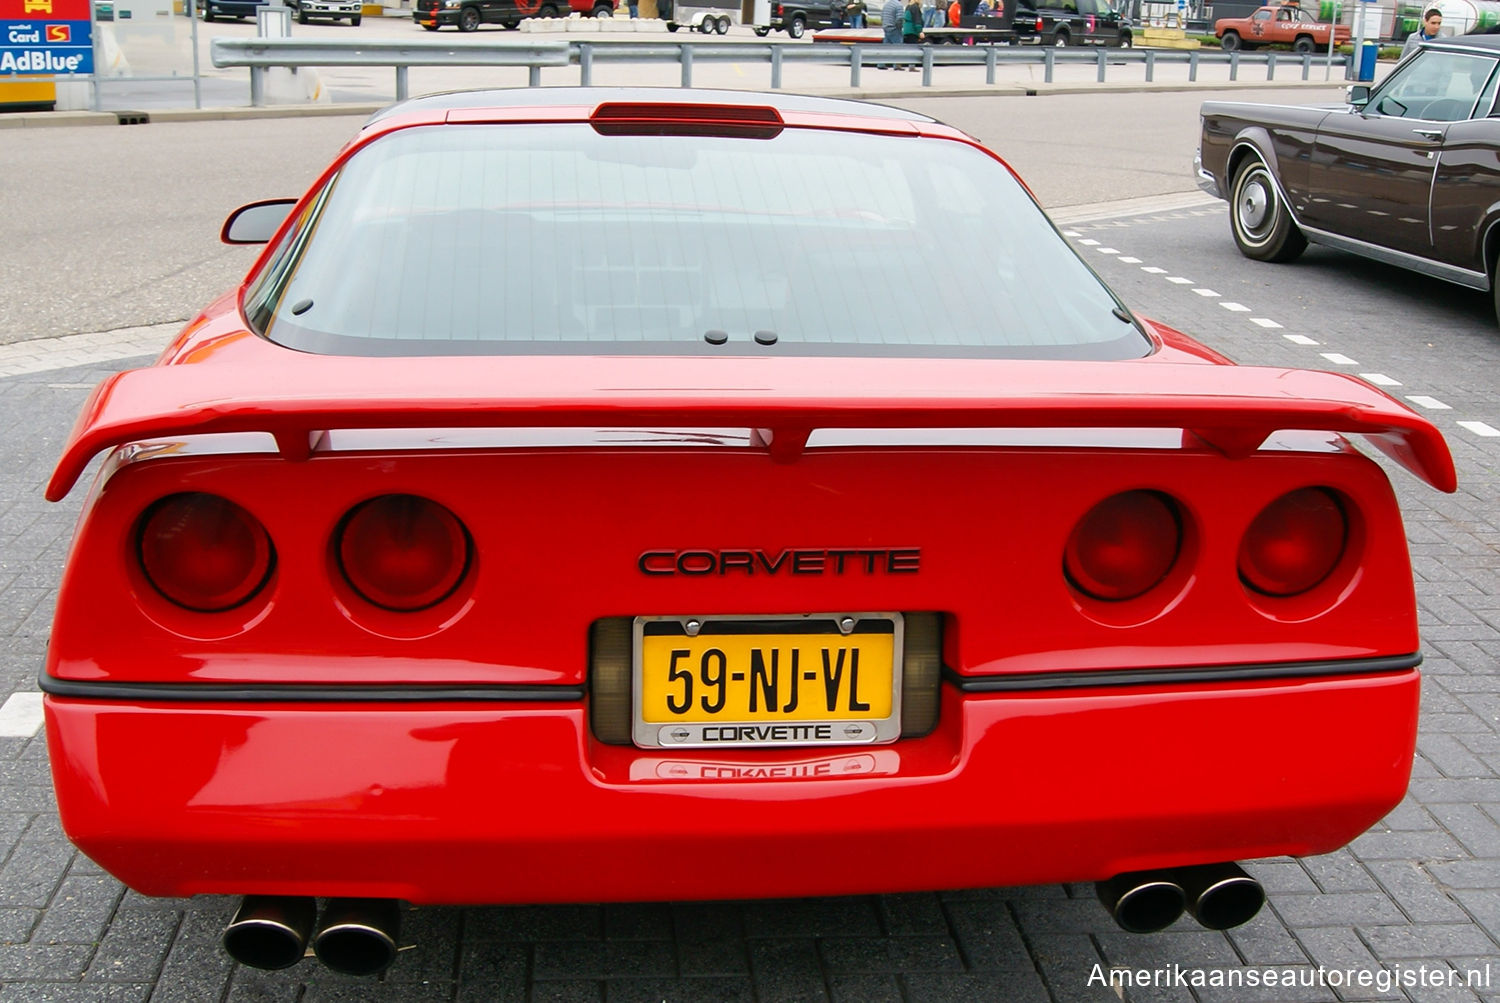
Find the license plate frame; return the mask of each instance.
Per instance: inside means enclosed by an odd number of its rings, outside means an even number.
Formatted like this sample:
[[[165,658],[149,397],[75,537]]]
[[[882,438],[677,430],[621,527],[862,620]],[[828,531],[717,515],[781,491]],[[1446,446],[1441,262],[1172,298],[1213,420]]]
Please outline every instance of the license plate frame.
[[[646,748],[761,748],[890,744],[900,738],[902,663],[905,620],[900,612],[876,611],[779,615],[731,614],[637,616],[632,625],[632,735],[635,746]],[[885,686],[865,693],[872,712],[862,712],[849,707],[841,714],[808,719],[774,718],[677,721],[648,718],[645,696],[647,638],[680,638],[691,650],[718,636],[742,646],[748,638],[796,638],[804,644],[811,638],[850,639],[849,645],[863,653],[858,641],[866,637],[877,647],[890,637],[890,685],[888,714],[874,712],[885,694]],[[853,705],[860,695],[851,672],[848,703]],[[827,682],[829,667],[825,664],[819,686]],[[857,665],[853,652],[849,654],[850,669]],[[723,671],[733,675],[734,670],[725,661]]]

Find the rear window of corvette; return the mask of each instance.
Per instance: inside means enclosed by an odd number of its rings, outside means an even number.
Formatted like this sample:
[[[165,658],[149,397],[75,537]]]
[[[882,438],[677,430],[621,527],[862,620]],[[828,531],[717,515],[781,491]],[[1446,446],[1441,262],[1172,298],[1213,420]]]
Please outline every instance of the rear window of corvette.
[[[602,135],[586,124],[417,127],[383,137],[356,154],[306,208],[248,291],[244,307],[253,328],[277,343],[305,351],[336,355],[533,354],[787,354],[1117,359],[1143,356],[1151,347],[1111,293],[1066,244],[1006,169],[979,151],[953,141],[788,128],[771,138],[689,135]]]

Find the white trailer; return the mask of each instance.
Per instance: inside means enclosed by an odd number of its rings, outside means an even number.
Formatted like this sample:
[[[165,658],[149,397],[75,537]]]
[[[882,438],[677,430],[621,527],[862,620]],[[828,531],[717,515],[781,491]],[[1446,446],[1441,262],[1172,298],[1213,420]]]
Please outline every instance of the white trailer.
[[[685,28],[703,33],[725,35],[733,24],[742,21],[742,11],[711,3],[697,3],[674,0],[670,7],[671,16],[666,19],[668,32],[675,32],[680,28]]]

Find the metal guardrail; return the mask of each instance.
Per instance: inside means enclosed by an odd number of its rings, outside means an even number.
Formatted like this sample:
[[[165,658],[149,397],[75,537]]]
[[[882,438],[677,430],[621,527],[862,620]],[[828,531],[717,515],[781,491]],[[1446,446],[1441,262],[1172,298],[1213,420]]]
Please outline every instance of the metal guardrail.
[[[263,104],[264,70],[271,67],[388,66],[395,70],[396,100],[408,98],[407,71],[410,66],[530,66],[529,86],[540,86],[540,68],[579,65],[581,86],[590,86],[595,62],[672,62],[681,65],[681,87],[691,87],[695,62],[761,62],[770,64],[770,89],[781,89],[783,67],[788,62],[848,65],[851,87],[859,87],[863,66],[920,66],[922,87],[932,86],[934,67],[984,65],[987,84],[995,84],[998,66],[1016,64],[1043,65],[1045,82],[1052,83],[1057,64],[1096,64],[1098,82],[1104,83],[1109,64],[1144,64],[1145,80],[1153,83],[1158,64],[1186,64],[1189,82],[1195,82],[1202,65],[1228,65],[1230,81],[1236,81],[1242,66],[1266,66],[1266,80],[1273,80],[1277,65],[1300,67],[1302,80],[1309,80],[1313,65],[1342,68],[1346,77],[1353,61],[1343,55],[1221,52],[1118,48],[1062,49],[1051,47],[979,45],[898,45],[676,42],[599,42],[568,40],[445,42],[433,40],[359,40],[271,38],[215,38],[211,48],[214,67],[250,67],[252,105]]]
[[[273,67],[335,66],[394,67],[397,101],[408,97],[407,68],[412,67],[530,66],[529,86],[540,86],[540,68],[568,66],[575,60],[569,43],[563,40],[511,41],[451,45],[438,41],[385,39],[369,40],[333,40],[259,37],[242,39],[214,38],[211,49],[214,67],[249,66],[251,74],[251,104],[258,107],[264,104],[264,70]]]

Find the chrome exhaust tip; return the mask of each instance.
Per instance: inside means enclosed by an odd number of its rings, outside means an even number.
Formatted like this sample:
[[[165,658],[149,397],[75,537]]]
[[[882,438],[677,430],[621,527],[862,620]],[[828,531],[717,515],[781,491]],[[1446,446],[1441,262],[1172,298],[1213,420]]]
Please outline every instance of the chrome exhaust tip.
[[[1184,891],[1187,908],[1201,925],[1212,930],[1222,930],[1243,924],[1253,918],[1265,903],[1266,897],[1262,886],[1236,863],[1224,863],[1182,868],[1176,877]]]
[[[316,956],[331,970],[345,974],[358,976],[378,974],[386,969],[396,958],[400,919],[399,904],[393,899],[332,899],[326,904],[322,922],[313,943]]]
[[[1167,928],[1182,915],[1185,907],[1185,895],[1182,887],[1166,872],[1127,872],[1104,882],[1096,883],[1096,892],[1102,904],[1122,929],[1135,933],[1152,933]]]
[[[305,956],[306,947],[316,921],[316,902],[312,897],[251,896],[245,896],[237,912],[223,933],[222,942],[227,953],[239,963],[260,969],[277,970],[290,967]]]

